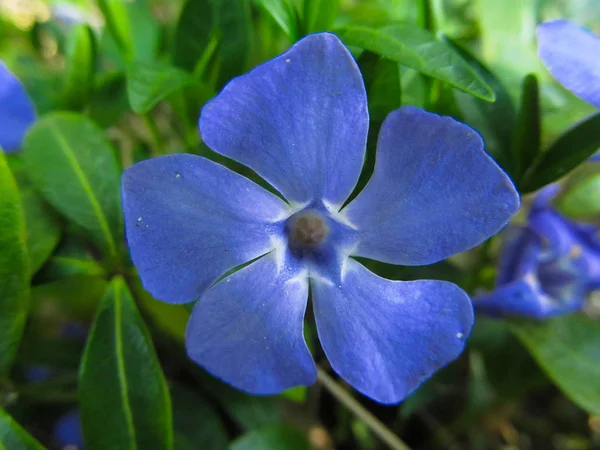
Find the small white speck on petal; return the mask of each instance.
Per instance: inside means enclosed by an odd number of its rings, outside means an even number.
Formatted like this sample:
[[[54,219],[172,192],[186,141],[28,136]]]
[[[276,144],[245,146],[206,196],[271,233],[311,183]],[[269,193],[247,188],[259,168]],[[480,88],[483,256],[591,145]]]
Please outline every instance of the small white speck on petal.
[[[141,215],[140,218],[139,216],[137,220],[139,221],[137,222],[141,222],[143,219],[143,218]]]
[[[462,339],[464,336],[464,334],[459,332],[459,333],[456,334],[456,336],[458,339]]]
[[[290,60],[292,59],[289,58],[285,59],[286,64],[287,63],[290,63],[292,61]]]
[[[175,177],[178,178],[182,177],[181,176],[181,174],[180,173],[176,173]]]

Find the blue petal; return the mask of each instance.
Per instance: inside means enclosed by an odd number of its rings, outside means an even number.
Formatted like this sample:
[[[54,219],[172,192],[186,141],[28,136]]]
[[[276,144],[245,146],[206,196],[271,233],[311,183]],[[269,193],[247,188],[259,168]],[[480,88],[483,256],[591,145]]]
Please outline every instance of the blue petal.
[[[578,310],[583,306],[584,296],[580,285],[573,283],[562,284],[563,298],[559,300],[552,297],[543,291],[539,281],[532,277],[526,277],[498,287],[489,294],[476,298],[473,302],[476,312],[496,317],[507,316],[519,316],[537,319],[544,319],[554,316]]]
[[[270,251],[273,247],[270,239],[279,232],[272,224],[285,215],[286,207],[283,202],[247,179],[207,159],[192,155],[180,154],[156,158],[138,163],[126,170],[123,177],[122,189],[127,237],[133,261],[138,270],[145,288],[156,298],[171,303],[183,303],[195,300],[220,276],[236,266],[247,262]]]
[[[542,248],[540,237],[531,229],[524,227],[510,226],[503,234],[503,246],[498,266],[497,286],[500,286],[518,279],[529,273],[536,271],[541,256]]]
[[[553,76],[566,88],[582,99],[600,108],[600,51],[600,37],[576,25],[564,20],[541,23],[537,29],[539,56]]]
[[[308,282],[305,274],[278,266],[274,252],[260,259],[221,281],[208,291],[196,304],[188,324],[186,334],[186,345],[189,356],[211,373],[237,388],[258,395],[275,394],[293,386],[313,384],[316,379],[316,367],[303,337],[303,321],[308,295]]]
[[[353,189],[358,179],[364,159],[368,126],[368,114],[365,88],[359,69],[350,53],[334,34],[321,33],[307,36],[282,55],[259,66],[250,72],[231,81],[218,96],[203,108],[199,122],[202,138],[211,149],[250,167],[272,184],[287,200],[300,203],[320,198],[341,206]]]
[[[386,280],[377,276],[352,259],[348,259],[345,276],[341,285],[336,285],[322,279],[311,280],[316,323],[321,344],[334,370],[357,390],[379,402],[388,404],[400,402],[436,371],[456,358],[462,351],[473,322],[473,313],[470,298],[454,284],[441,281],[418,281],[406,282]]]
[[[72,448],[79,450],[84,450],[84,442],[79,413],[79,411],[75,410],[61,417],[55,424],[52,435],[54,444],[59,448],[63,449]]]
[[[10,153],[20,149],[23,138],[26,132],[36,119],[36,115],[34,105],[20,82],[8,69],[1,60],[0,63],[0,146],[5,152]]]
[[[394,264],[411,265],[429,264],[443,259],[455,253],[470,249],[499,231],[519,208],[518,195],[508,177],[483,150],[483,142],[475,131],[449,117],[443,117],[412,107],[403,107],[388,116],[381,128],[374,174],[364,190],[341,212],[360,230],[361,239],[354,254]]]

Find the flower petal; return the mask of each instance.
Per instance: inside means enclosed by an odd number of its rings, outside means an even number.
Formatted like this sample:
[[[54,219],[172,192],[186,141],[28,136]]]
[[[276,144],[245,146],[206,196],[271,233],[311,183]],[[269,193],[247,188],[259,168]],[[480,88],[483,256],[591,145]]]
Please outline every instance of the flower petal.
[[[271,225],[285,214],[286,207],[282,201],[242,176],[204,158],[192,155],[178,154],[142,161],[127,169],[123,177],[122,188],[127,238],[133,261],[147,290],[158,299],[172,303],[183,303],[195,300],[220,276],[231,269],[266,253],[272,249],[271,238],[278,231]]]
[[[302,203],[319,198],[340,206],[347,198],[356,184],[363,164],[368,127],[368,114],[365,88],[360,72],[351,54],[335,35],[327,33],[308,35],[285,53],[259,66],[250,72],[231,81],[216,98],[207,104],[202,111],[199,123],[202,138],[211,149],[250,167],[276,188],[287,200]]]
[[[474,247],[501,229],[519,208],[519,197],[508,177],[483,150],[483,142],[475,131],[449,117],[438,116],[413,107],[403,107],[389,114],[380,131],[374,174],[363,191],[342,212],[359,230],[361,238],[354,254],[394,264],[411,265],[429,264]]]
[[[335,285],[323,279],[311,280],[315,315],[319,337],[323,348],[334,370],[344,379],[362,393],[382,403],[397,403],[407,396],[436,371],[456,358],[462,351],[473,322],[473,313],[470,299],[463,291],[453,284],[441,281],[416,281],[406,282],[386,280],[377,276],[350,258],[347,263],[345,277],[341,285]]]
[[[5,152],[10,153],[20,149],[22,140],[29,126],[32,125],[36,118],[35,108],[25,89],[21,83],[8,69],[1,60],[0,62],[0,146]]]
[[[595,106],[600,108],[600,58],[600,37],[576,25],[564,20],[558,20],[540,24],[537,29],[539,56],[553,76],[566,88],[579,97]]]
[[[316,379],[316,367],[303,337],[303,321],[308,295],[308,284],[306,276],[290,270],[279,270],[273,253],[256,261],[215,285],[196,304],[186,329],[186,345],[189,356],[211,373],[237,388],[258,395],[275,394],[293,386],[313,384]]]
[[[519,316],[537,319],[543,319],[578,310],[584,305],[584,296],[580,285],[576,283],[564,283],[559,286],[563,294],[560,300],[554,298],[543,292],[539,282],[535,277],[525,277],[499,287],[489,294],[476,298],[473,303],[476,312],[495,317],[508,316]],[[546,282],[542,288],[549,287]]]
[[[510,226],[503,232],[503,246],[498,265],[497,286],[500,286],[509,283],[537,270],[537,266],[540,261],[540,257],[542,249],[540,238],[535,232],[526,227]]]

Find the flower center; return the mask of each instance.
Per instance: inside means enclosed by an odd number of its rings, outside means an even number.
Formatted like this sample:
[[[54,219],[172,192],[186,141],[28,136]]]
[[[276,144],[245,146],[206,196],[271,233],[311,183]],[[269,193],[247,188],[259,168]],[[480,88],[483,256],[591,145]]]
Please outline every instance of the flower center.
[[[289,246],[294,249],[317,248],[326,238],[329,233],[329,228],[322,216],[315,212],[311,211],[309,212],[303,212],[295,215],[290,218],[287,225],[289,238]]]

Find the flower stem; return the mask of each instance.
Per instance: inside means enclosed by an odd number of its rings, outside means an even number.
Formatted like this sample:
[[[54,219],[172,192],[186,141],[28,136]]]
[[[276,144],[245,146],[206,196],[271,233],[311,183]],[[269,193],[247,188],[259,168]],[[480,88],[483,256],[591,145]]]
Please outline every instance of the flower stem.
[[[164,154],[163,142],[161,136],[160,132],[153,117],[148,113],[142,115],[144,121],[150,132],[153,142],[153,150],[154,156]]]
[[[318,380],[331,394],[354,414],[358,418],[364,422],[379,439],[388,445],[392,450],[411,450],[402,440],[366,409],[337,383],[322,369],[318,367]]]

